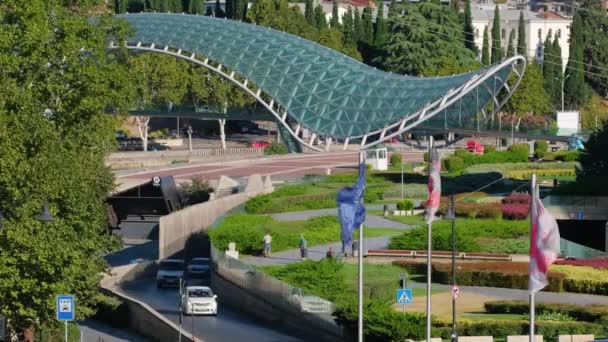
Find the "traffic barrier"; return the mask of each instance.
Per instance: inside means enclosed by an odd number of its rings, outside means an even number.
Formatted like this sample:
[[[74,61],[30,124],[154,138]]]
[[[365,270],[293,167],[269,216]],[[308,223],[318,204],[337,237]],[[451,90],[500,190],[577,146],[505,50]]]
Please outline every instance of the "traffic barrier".
[[[507,342],[528,342],[530,338],[530,336],[528,335],[515,335],[513,336],[507,336]],[[535,335],[534,338],[534,342],[543,342],[543,336],[541,335]]]
[[[594,341],[596,337],[592,334],[588,334],[586,335],[559,335],[557,338],[557,342],[587,342]]]
[[[458,336],[458,342],[493,342],[493,336]]]

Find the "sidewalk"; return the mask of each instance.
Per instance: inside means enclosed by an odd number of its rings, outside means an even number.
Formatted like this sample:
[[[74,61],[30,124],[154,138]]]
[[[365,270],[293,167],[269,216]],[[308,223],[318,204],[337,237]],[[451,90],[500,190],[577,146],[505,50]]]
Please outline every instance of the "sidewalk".
[[[280,213],[271,215],[272,218],[279,221],[289,221],[306,220],[314,217],[323,216],[337,216],[338,212],[337,208],[332,208],[330,209],[322,209],[305,211],[289,212]],[[411,225],[404,224],[375,215],[366,215],[366,219],[364,225],[372,229],[376,228],[409,229]],[[366,210],[383,210],[383,205],[367,205]]]

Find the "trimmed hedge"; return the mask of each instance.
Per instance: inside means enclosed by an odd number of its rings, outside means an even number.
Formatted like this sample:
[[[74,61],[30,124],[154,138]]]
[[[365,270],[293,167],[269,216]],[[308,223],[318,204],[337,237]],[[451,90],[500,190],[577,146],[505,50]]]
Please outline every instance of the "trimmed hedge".
[[[608,305],[580,305],[561,303],[537,303],[535,309],[537,313],[560,313],[565,314],[578,321],[582,321],[600,324],[608,328]],[[485,312],[495,314],[504,314],[508,313],[517,314],[529,314],[529,301],[489,301],[484,303]]]
[[[546,160],[553,160],[567,162],[577,161],[580,153],[578,150],[572,150],[570,151],[558,151],[551,153],[547,154],[543,159]]]
[[[527,335],[529,332],[529,321],[487,320],[489,321],[459,321],[457,324],[457,331],[460,336],[492,336],[495,338],[504,338],[511,335]],[[586,322],[567,322],[535,321],[535,333],[539,335],[543,335],[545,340],[553,339],[562,334],[593,334],[597,336],[602,336],[606,334],[603,325]],[[435,332],[443,338],[449,339],[451,334],[451,322],[444,322],[440,324],[436,324]]]
[[[481,164],[512,163],[517,163],[528,162],[528,158],[529,146],[526,144],[517,144],[512,146],[506,151],[496,151],[496,149],[490,149],[483,154],[475,154],[462,149],[455,151],[453,156],[448,157],[443,164],[444,168],[452,172],[458,172],[470,166]]]
[[[574,169],[567,170],[565,169],[551,169],[547,170],[527,170],[509,171],[503,174],[506,176],[504,177],[521,180],[530,178],[532,174],[535,174],[539,177],[575,177],[576,173]]]
[[[534,144],[534,157],[537,158],[543,158],[547,153],[548,149],[548,145],[547,141],[543,140],[536,140]]]
[[[412,210],[414,207],[414,202],[408,199],[404,199],[403,201],[399,202],[396,204],[397,210]]]
[[[403,164],[402,163],[402,155],[398,153],[392,153],[390,157],[390,164],[394,166]]]

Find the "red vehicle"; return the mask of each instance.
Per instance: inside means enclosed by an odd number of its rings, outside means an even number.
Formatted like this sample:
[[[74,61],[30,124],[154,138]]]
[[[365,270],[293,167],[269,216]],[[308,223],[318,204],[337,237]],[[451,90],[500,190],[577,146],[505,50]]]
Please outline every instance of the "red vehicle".
[[[270,144],[268,142],[262,141],[254,141],[250,143],[250,147],[253,148],[265,148],[269,147]]]
[[[472,140],[468,140],[470,141],[467,141],[467,150],[470,152],[479,154],[483,154],[484,152],[484,146],[480,143],[476,141]]]
[[[395,137],[393,137],[387,140],[389,141],[387,142],[391,143],[396,144],[401,142]]]

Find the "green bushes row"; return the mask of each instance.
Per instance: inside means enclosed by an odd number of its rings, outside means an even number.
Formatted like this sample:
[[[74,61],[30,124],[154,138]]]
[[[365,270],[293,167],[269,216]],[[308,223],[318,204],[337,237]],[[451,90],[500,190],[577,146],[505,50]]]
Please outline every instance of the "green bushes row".
[[[397,210],[402,210],[400,211],[406,210],[410,210],[414,209],[414,202],[408,199],[404,199],[403,201],[397,203],[396,208],[397,206]]]
[[[336,207],[336,193],[332,192],[327,192],[325,193],[317,193],[300,195],[286,196],[282,196],[280,197],[273,194],[264,194],[256,196],[248,200],[245,204],[245,212],[253,214],[265,214],[285,212],[291,211],[310,210]],[[369,196],[374,196],[374,194],[370,195],[366,194],[366,198]],[[288,201],[285,197],[289,197]]]
[[[459,321],[457,325],[457,331],[460,336],[493,336],[495,339],[513,335],[527,335],[529,332],[529,321],[519,321],[490,320],[486,321]],[[605,332],[602,325],[588,322],[565,322],[535,321],[535,333],[539,335],[543,335],[545,340],[554,339],[559,335],[568,334],[593,334],[597,336],[603,336]],[[451,332],[451,322],[444,322],[435,329],[437,335],[449,340]]]
[[[455,205],[455,215],[458,217],[476,218],[491,219],[500,219],[502,216],[502,210],[500,205],[495,203],[486,203],[464,202],[460,202]],[[447,206],[447,201],[442,201],[441,206],[439,212],[442,216],[446,214]]]
[[[516,144],[509,147],[508,151],[500,151],[492,150],[488,151],[484,154],[477,154],[469,152],[466,150],[456,150],[454,155],[444,160],[443,167],[450,172],[459,172],[470,166],[479,164],[514,163],[528,162],[529,146],[526,144]]]
[[[548,151],[548,145],[547,141],[543,140],[536,140],[534,144],[534,157],[537,158],[544,158]]]
[[[525,179],[530,179],[531,175],[535,174],[539,177],[575,177],[576,175],[575,168],[571,169],[559,169],[537,170],[526,170],[508,171],[504,173],[505,177],[514,179],[518,179],[522,180]]]
[[[287,154],[288,150],[287,146],[281,143],[274,141],[275,142],[271,142],[269,146],[264,149],[264,154],[267,155],[280,155]]]
[[[601,324],[608,327],[608,305],[580,305],[561,303],[536,303],[535,308],[536,312],[540,314],[545,313],[561,313],[569,316],[576,320]],[[529,314],[529,301],[489,301],[484,303],[485,311],[494,314],[504,314],[508,313],[517,314]]]
[[[578,159],[580,152],[577,150],[573,150],[569,151],[558,151],[547,154],[543,159],[546,160],[553,160],[557,161],[570,162],[578,160]]]
[[[403,164],[402,163],[402,155],[399,153],[392,153],[390,157],[390,164],[394,166]]]

